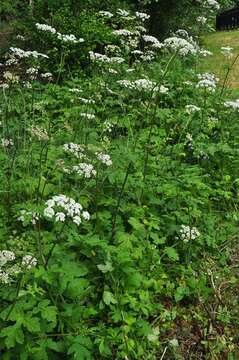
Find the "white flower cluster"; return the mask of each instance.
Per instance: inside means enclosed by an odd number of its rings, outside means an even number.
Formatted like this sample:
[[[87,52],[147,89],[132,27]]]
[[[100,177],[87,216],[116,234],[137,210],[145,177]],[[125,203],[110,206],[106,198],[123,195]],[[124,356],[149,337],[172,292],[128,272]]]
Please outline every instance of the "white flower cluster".
[[[148,35],[144,35],[142,36],[143,40],[147,43],[150,43],[153,48],[157,48],[160,49],[165,46],[164,45],[164,44],[159,41],[156,37]]]
[[[119,64],[125,61],[122,57],[116,57],[118,56],[113,57],[109,57],[106,55],[98,53],[96,53],[92,51],[89,52],[90,60],[94,62],[105,63],[112,64],[117,63]]]
[[[7,262],[15,260],[16,256],[15,255],[12,251],[4,250],[2,251],[0,251],[0,267],[4,266]]]
[[[5,266],[9,264],[8,263],[13,261],[16,257],[14,253],[12,251],[4,250],[2,251],[0,251],[0,281],[1,283],[8,284],[11,280],[10,276],[11,270],[10,272],[8,267],[8,270]],[[4,270],[3,268],[4,267]]]
[[[49,25],[45,24],[36,23],[35,25],[38,30],[43,31],[49,32],[53,34],[56,34],[57,33],[56,29]]]
[[[14,145],[14,143],[12,139],[8,138],[2,138],[1,141],[1,145],[6,148]]]
[[[129,37],[134,35],[134,33],[126,29],[117,29],[119,30],[114,30],[112,33],[115,35],[120,36]]]
[[[58,39],[64,42],[80,43],[84,42],[84,39],[82,38],[78,39],[72,34],[62,34],[56,31],[56,29],[51,26],[44,24],[36,23],[36,28],[40,31],[49,32],[52,34],[56,35]]]
[[[7,66],[10,66],[18,64],[19,59],[18,59],[13,56],[14,57],[10,57],[7,61],[6,59],[5,65]]]
[[[34,225],[36,224],[39,219],[39,214],[38,214],[35,212],[23,210],[20,211],[20,217],[19,215],[18,220],[22,222],[23,223],[27,221],[29,221]]]
[[[203,16],[198,16],[197,19],[196,19],[199,24],[203,25],[207,22],[207,18]]]
[[[38,73],[38,68],[30,67],[32,68],[28,68],[26,71],[26,74],[31,75],[37,75]]]
[[[198,53],[199,53],[199,55],[203,57],[211,56],[214,54],[212,52],[204,49],[200,49]]]
[[[96,171],[93,166],[92,164],[82,163],[79,164],[74,166],[73,167],[73,172],[76,172],[77,174],[86,178],[90,178],[96,176]]]
[[[232,108],[234,110],[239,110],[239,99],[232,101],[228,101],[224,102],[224,106],[228,108]]]
[[[108,11],[99,11],[99,14],[104,17],[111,18],[115,15],[114,14]]]
[[[49,140],[49,137],[47,132],[46,129],[42,128],[38,126],[31,126],[28,130],[32,136],[36,137],[38,140],[42,140],[46,141]]]
[[[17,39],[21,41],[25,41],[25,37],[23,35],[19,34],[16,36],[16,40]]]
[[[25,255],[22,259],[22,266],[28,269],[32,269],[31,268],[36,266],[37,264],[37,259],[34,257],[30,255]]]
[[[201,108],[194,105],[189,104],[191,105],[186,105],[185,109],[188,114],[192,114],[196,112],[198,112],[202,109]]]
[[[107,120],[106,120],[103,125],[103,130],[104,132],[108,132],[111,133],[113,129],[114,125]]]
[[[48,72],[44,73],[42,73],[41,76],[41,78],[49,80],[49,81],[53,79],[53,77],[52,73]]]
[[[82,103],[87,104],[95,104],[95,100],[91,99],[88,99],[80,97],[78,98]]]
[[[70,92],[75,93],[80,93],[83,91],[80,89],[76,88],[73,88],[69,89]]]
[[[226,47],[221,47],[221,53],[226,57],[231,58],[233,56],[232,52],[233,48],[228,46]]]
[[[170,37],[164,40],[164,47],[172,51],[176,52],[180,55],[183,56],[190,55],[196,55],[198,50],[194,42],[193,44],[188,41],[187,40],[180,37],[174,36],[175,37]]]
[[[84,113],[80,113],[80,117],[81,116],[89,120],[96,118],[95,117],[95,115],[91,113],[86,113],[82,112]]]
[[[217,82],[220,80],[214,76],[216,75],[213,74],[205,73],[203,74],[198,74],[199,81],[196,86],[197,88],[206,90],[213,93],[214,92],[216,91]]]
[[[182,239],[184,243],[188,243],[190,240],[194,240],[200,236],[200,232],[197,229],[197,228],[184,225],[181,225],[180,234],[180,238]]]
[[[98,160],[99,160],[104,164],[108,166],[111,166],[112,165],[112,161],[110,155],[102,153],[103,152],[96,152],[95,155],[96,155]]]
[[[129,12],[123,9],[118,9],[116,13],[121,16],[124,17],[128,17],[129,16]]]
[[[150,80],[146,79],[139,79],[134,81],[126,80],[118,80],[117,83],[123,87],[127,88],[131,90],[146,91],[152,91],[156,92],[160,89],[159,88],[156,83]]]
[[[150,17],[151,16],[146,13],[142,12],[137,12],[137,10],[135,14],[137,18],[144,22],[145,21],[149,19]]]
[[[9,284],[12,280],[12,276],[16,275],[20,272],[26,270],[24,269],[28,269],[28,270],[37,265],[37,259],[31,256],[32,255],[27,255],[23,256],[21,263],[21,266],[17,265],[18,264],[12,265],[12,261],[16,260],[16,256],[14,252],[7,250],[3,250],[1,251],[0,252],[0,282],[4,284]]]
[[[82,146],[78,144],[73,143],[71,142],[72,143],[67,143],[63,145],[63,149],[67,152],[74,155],[76,158],[81,159],[85,157],[84,153],[83,155],[84,150]]]
[[[57,37],[58,39],[63,41],[64,42],[71,42],[75,44],[77,43],[81,43],[84,42],[84,39],[82,38],[77,39],[75,36],[76,35],[70,34],[69,35],[65,34],[57,33]]]
[[[49,58],[46,54],[40,53],[36,51],[26,51],[22,49],[14,47],[10,47],[10,50],[13,55],[21,59],[26,58],[32,57],[37,58],[41,57],[45,58]]]
[[[82,221],[82,219],[86,220],[90,220],[90,215],[87,211],[83,211],[83,209],[82,205],[76,202],[75,200],[64,195],[57,195],[46,201],[47,206],[44,210],[44,216],[47,218],[51,219],[55,219],[56,222],[65,222],[68,218],[72,220],[78,227]]]
[[[214,10],[218,10],[220,9],[220,5],[219,4],[216,0],[205,0],[204,2],[204,6],[211,8]]]
[[[16,75],[9,71],[7,71],[3,73],[3,78],[7,81],[12,83],[16,83],[19,82],[19,76]]]

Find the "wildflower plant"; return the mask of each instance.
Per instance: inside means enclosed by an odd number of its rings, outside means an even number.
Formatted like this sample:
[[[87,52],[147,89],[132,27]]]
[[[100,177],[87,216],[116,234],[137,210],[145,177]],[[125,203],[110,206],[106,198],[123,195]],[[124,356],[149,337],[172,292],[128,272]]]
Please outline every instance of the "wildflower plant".
[[[238,102],[221,88],[221,81],[212,73],[198,74],[195,64],[204,50],[188,32],[182,29],[161,40],[147,32],[150,16],[146,10],[104,7],[93,14],[78,15],[84,25],[72,27],[61,19],[60,13],[52,14],[52,22],[39,19],[32,26],[33,50],[29,49],[27,40],[17,39],[23,46],[10,46],[3,61],[0,93],[1,170],[0,235],[0,301],[0,355],[7,359],[132,359],[184,358],[188,332],[197,344],[194,348],[200,358],[210,349],[210,355],[223,356],[236,347],[237,333],[231,333],[231,322],[225,309],[232,302],[221,291],[227,282],[213,277],[215,267],[226,279],[228,275],[227,265],[236,258],[238,218]],[[206,26],[205,12],[212,14],[219,4],[215,1],[202,1],[197,26]],[[237,311],[232,309],[233,325],[237,324]],[[234,291],[235,275],[229,286]],[[224,331],[221,341],[218,331]],[[29,31],[23,38],[29,39]],[[186,334],[181,332],[182,323]]]

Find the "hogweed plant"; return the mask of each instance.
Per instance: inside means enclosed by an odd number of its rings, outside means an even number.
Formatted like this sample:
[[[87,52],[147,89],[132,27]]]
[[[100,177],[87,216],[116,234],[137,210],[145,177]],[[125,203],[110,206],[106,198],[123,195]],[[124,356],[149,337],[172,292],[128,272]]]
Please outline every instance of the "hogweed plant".
[[[0,295],[1,299],[0,320],[0,354],[3,359],[134,359],[184,358],[184,347],[190,337],[196,338],[198,359],[210,349],[218,354],[236,353],[236,333],[231,336],[227,308],[233,303],[221,293],[225,286],[226,266],[235,256],[224,244],[236,244],[238,215],[238,100],[225,98],[220,83],[214,74],[195,72],[195,61],[208,54],[187,31],[181,29],[162,42],[147,32],[148,13],[141,11],[133,12],[126,9],[99,11],[96,17],[101,27],[105,27],[105,37],[100,46],[84,37],[58,30],[58,26],[40,23],[34,25],[35,35],[44,38],[44,46],[30,51],[22,39],[24,49],[15,46],[10,48],[2,62],[0,110],[1,211],[0,222],[1,243],[0,250]],[[81,52],[86,72],[71,67],[70,57]],[[203,9],[217,9],[217,1],[203,1]],[[196,21],[200,27],[208,24],[203,12]],[[234,326],[238,326],[236,310],[231,310]],[[214,332],[224,328],[222,338]],[[57,67],[52,65],[56,59],[61,61]],[[50,44],[55,44],[55,58]],[[213,278],[213,271],[217,271],[220,276]],[[215,308],[208,307],[211,302]],[[186,335],[181,330],[183,325]]]

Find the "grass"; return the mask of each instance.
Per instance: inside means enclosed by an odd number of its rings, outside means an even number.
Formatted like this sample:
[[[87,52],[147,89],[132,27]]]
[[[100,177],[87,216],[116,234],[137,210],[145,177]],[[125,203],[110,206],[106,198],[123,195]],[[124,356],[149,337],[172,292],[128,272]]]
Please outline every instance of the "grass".
[[[238,29],[233,31],[226,31],[216,32],[208,35],[203,38],[202,41],[203,48],[209,50],[214,54],[211,56],[209,56],[202,60],[199,66],[200,72],[210,72],[214,73],[223,81],[228,68],[228,64],[231,64],[239,52],[239,33]],[[228,84],[231,88],[235,89],[239,89],[239,60],[238,58],[235,64],[230,72],[229,77]],[[221,47],[225,46],[233,47],[233,58],[228,60],[221,52]]]

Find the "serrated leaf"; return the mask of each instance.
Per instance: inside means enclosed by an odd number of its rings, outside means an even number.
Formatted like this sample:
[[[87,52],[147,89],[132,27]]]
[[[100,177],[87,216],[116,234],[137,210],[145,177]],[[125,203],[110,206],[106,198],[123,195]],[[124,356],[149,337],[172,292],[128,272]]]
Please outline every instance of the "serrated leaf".
[[[113,271],[113,268],[111,262],[107,261],[106,261],[105,265],[103,264],[101,264],[97,265],[98,269],[103,273],[105,273]]]
[[[117,303],[117,300],[115,299],[113,294],[109,291],[104,291],[103,296],[103,300],[106,305],[115,304]]]
[[[72,345],[70,346],[67,354],[72,355],[73,353],[73,358],[77,360],[93,360],[93,355],[91,349],[92,351],[93,346],[91,341],[89,337],[79,336],[77,336],[74,340]]]
[[[179,260],[179,257],[177,251],[176,252],[175,248],[171,247],[166,247],[165,249],[165,253],[170,259],[175,261]]]

